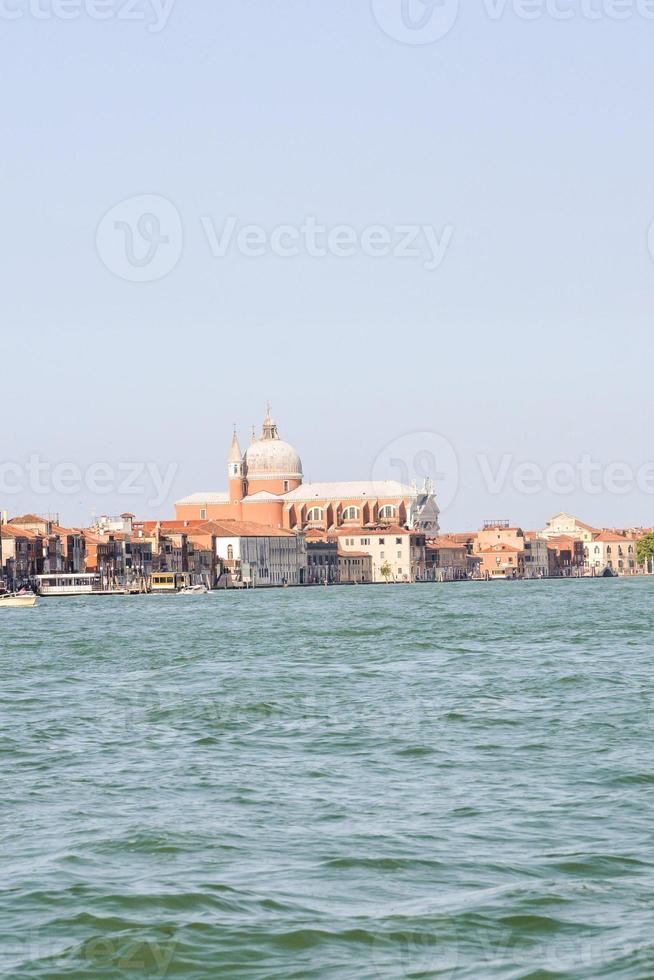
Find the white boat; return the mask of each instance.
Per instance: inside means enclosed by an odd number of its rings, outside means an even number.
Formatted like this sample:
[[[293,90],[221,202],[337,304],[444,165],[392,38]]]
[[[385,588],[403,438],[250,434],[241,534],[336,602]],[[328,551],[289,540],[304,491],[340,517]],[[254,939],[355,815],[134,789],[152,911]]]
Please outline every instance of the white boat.
[[[35,606],[37,602],[37,596],[32,593],[9,593],[5,594],[0,594],[0,608],[30,608]]]
[[[94,594],[102,591],[101,577],[97,574],[91,573],[54,573],[36,576],[36,588],[39,595],[46,596],[74,596]]]
[[[208,594],[209,590],[207,586],[202,584],[187,586],[179,591],[177,595],[193,595]]]

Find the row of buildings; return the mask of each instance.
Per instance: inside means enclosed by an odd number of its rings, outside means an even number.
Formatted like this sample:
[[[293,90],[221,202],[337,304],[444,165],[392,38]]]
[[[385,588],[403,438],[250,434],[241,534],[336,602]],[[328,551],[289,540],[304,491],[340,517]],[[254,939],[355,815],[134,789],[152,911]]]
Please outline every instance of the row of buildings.
[[[172,591],[181,587],[201,584],[211,588],[450,581],[470,579],[504,579],[653,574],[654,562],[638,562],[638,541],[649,529],[596,529],[567,514],[558,514],[540,531],[526,531],[506,521],[489,521],[478,531],[440,535],[394,523],[361,525],[353,522],[330,528],[289,529],[236,519],[141,521],[126,513],[117,518],[103,517],[89,529],[63,528],[55,515],[40,516],[29,514],[0,521],[0,576],[10,591],[27,584],[70,583],[70,591],[93,580],[95,591]]]
[[[56,515],[15,517],[0,524],[0,572],[9,589],[48,576],[88,576],[98,592],[116,589],[142,590],[203,584],[210,588],[363,583],[652,574],[651,564],[638,563],[638,541],[647,529],[596,529],[565,513],[556,515],[541,531],[526,531],[506,521],[488,521],[481,530],[457,534],[440,534],[438,505],[430,481],[419,487],[388,480],[305,484],[300,456],[290,444],[282,440],[269,408],[259,436],[253,431],[248,449],[243,453],[235,430],[226,457],[227,491],[200,491],[177,501],[174,521],[138,520],[131,514],[101,519],[88,529],[62,527]]]

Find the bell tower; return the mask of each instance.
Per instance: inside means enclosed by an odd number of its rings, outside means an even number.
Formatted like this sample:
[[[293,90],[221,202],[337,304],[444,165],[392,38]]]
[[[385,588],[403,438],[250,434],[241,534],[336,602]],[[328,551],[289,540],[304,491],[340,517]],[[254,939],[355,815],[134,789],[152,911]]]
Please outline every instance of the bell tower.
[[[235,427],[228,457],[228,482],[230,503],[240,503],[246,493],[244,477],[244,463],[236,431]]]

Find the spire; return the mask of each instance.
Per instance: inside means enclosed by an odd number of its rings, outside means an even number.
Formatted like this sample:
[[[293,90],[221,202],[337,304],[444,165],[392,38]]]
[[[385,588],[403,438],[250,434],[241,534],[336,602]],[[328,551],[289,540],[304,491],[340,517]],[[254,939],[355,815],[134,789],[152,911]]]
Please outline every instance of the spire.
[[[255,426],[253,424],[251,434],[251,445],[257,442],[258,440],[257,438]]]
[[[276,424],[272,416],[272,411],[270,403],[267,404],[267,413],[263,425],[262,439],[267,440],[278,440],[279,438]]]
[[[228,462],[233,463],[242,461],[242,455],[235,426],[230,450],[228,457]]]

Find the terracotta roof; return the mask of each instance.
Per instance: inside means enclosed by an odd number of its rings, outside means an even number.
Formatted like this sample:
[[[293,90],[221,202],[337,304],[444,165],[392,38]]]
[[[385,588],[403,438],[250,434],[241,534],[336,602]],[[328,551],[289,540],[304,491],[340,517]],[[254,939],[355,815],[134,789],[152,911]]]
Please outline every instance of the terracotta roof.
[[[20,526],[13,526],[10,524],[3,524],[0,529],[0,532],[3,537],[13,537],[11,538],[24,537],[30,539],[34,539],[40,537],[37,533]]]
[[[371,558],[370,554],[365,552],[353,551],[343,551],[339,549],[338,552],[338,557],[357,558]]]
[[[295,533],[286,529],[276,528],[263,524],[248,521],[226,520],[211,520],[203,523],[200,528],[193,528],[194,533],[203,532],[219,537],[284,537],[291,538],[296,537]]]
[[[203,526],[207,522],[203,520],[172,520],[170,521],[141,521],[135,522],[133,526],[135,531],[143,530],[144,533],[151,533],[159,526],[162,532],[171,531],[185,531]]]
[[[67,528],[57,525],[52,525],[52,534],[57,535],[63,536],[78,535],[82,535],[83,533],[80,529],[74,528]]]
[[[28,514],[12,518],[9,522],[11,524],[17,524],[48,523],[47,521],[42,518],[32,514]]]
[[[459,542],[443,537],[427,539],[426,544],[427,550],[442,550],[446,549],[455,550],[465,550],[465,542]]]
[[[603,531],[595,536],[593,540],[603,543],[628,543],[634,540],[623,535],[609,531]]]

